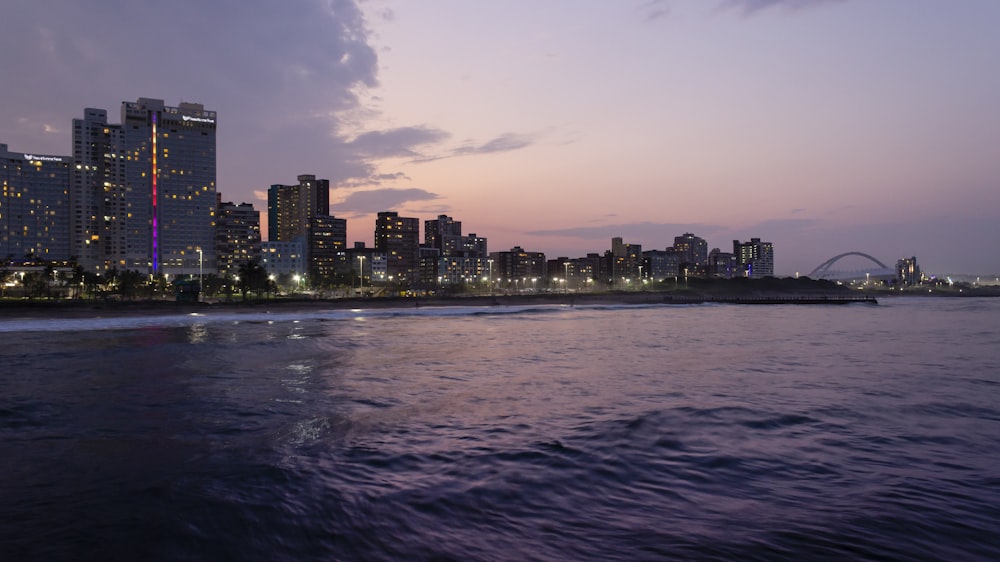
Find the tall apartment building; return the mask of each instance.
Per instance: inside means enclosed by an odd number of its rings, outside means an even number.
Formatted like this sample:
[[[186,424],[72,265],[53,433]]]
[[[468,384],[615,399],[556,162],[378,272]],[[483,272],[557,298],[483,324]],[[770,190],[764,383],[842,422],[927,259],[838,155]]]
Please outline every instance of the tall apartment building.
[[[387,275],[403,283],[415,282],[419,280],[419,220],[416,218],[400,217],[397,212],[378,212],[374,235],[375,249],[385,253],[387,260]]]
[[[518,246],[516,246],[509,251],[491,253],[489,258],[493,260],[493,277],[499,279],[522,280],[524,284],[532,283],[531,287],[536,288],[538,283],[547,283],[546,276],[547,265],[545,254],[541,252],[529,252]]]
[[[71,258],[70,215],[70,156],[38,155],[20,152],[9,152],[7,144],[0,144],[0,260],[13,260],[31,258],[50,260],[66,260]]]
[[[345,273],[351,268],[346,253],[346,220],[333,217],[329,213],[329,179],[319,179],[314,175],[304,174],[297,177],[298,183],[291,185],[274,184],[268,189],[268,214],[269,236],[270,241],[290,242],[301,239],[307,271],[298,272],[308,274],[313,282],[329,279],[337,273]]]
[[[255,210],[252,204],[248,203],[235,204],[231,202],[220,202],[218,205],[216,227],[216,250],[218,270],[221,275],[235,275],[241,265],[254,261],[259,261],[262,257],[262,247],[259,211]]]
[[[673,247],[676,252],[680,254],[682,264],[702,266],[708,264],[708,246],[706,240],[691,233],[684,233],[683,235],[675,237]]]
[[[440,251],[440,255],[455,255],[463,248],[462,233],[462,223],[446,215],[440,215],[435,219],[425,221],[424,234],[424,245],[430,248],[435,248]]]
[[[649,277],[649,270],[640,274],[640,269],[644,263],[641,244],[624,243],[622,237],[613,237],[611,251],[606,255],[609,262],[607,268],[611,275],[610,282],[617,283],[621,278],[629,279],[641,277]]]
[[[180,103],[178,107],[165,106],[163,100],[140,98],[135,102],[123,102],[121,112],[125,157],[125,203],[127,218],[125,233],[125,259],[127,268],[158,274],[183,275],[216,270],[215,240],[216,186],[216,138],[217,114],[196,103]]]
[[[681,264],[684,257],[671,246],[663,250],[649,250],[642,253],[647,270],[645,276],[655,281],[661,282],[669,278],[675,278],[681,275]]]
[[[920,269],[915,256],[908,258],[904,258],[897,260],[895,269],[896,273],[896,281],[901,286],[912,286],[920,283],[922,278]]]
[[[348,273],[351,268],[346,246],[347,228],[346,219],[320,215],[311,219],[308,241],[309,271],[310,278],[315,282],[332,279],[335,275]]]
[[[462,235],[462,223],[446,215],[439,215],[437,219],[425,221],[424,236],[425,241],[420,253],[420,281],[429,284],[458,284],[470,278],[482,277],[482,273],[486,270],[488,278],[488,256],[487,239],[472,233],[466,236]]]
[[[72,252],[81,266],[92,272],[103,272],[113,267],[124,268],[126,264],[127,225],[131,218],[127,208],[126,163],[122,125],[108,124],[107,110],[86,107],[83,119],[72,119],[73,153],[72,185],[70,196],[72,215],[70,224]]]
[[[739,270],[734,254],[726,252],[721,252],[720,248],[714,248],[709,252],[707,273],[708,277],[715,278],[730,279],[737,275]]]
[[[325,179],[317,179],[315,175],[304,174],[297,176],[298,184],[288,185],[275,184],[270,186],[268,193],[268,236],[270,241],[291,241],[298,237],[307,237],[312,218],[318,216],[329,216],[329,181]]]
[[[733,255],[740,275],[745,277],[756,278],[770,277],[774,275],[774,268],[773,245],[769,242],[763,242],[758,238],[751,238],[750,242],[733,241]]]

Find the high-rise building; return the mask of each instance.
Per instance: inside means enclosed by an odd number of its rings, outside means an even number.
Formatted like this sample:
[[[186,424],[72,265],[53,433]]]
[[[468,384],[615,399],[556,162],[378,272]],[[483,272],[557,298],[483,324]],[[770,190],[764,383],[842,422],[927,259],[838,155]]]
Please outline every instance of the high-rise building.
[[[216,226],[216,250],[218,270],[221,275],[235,275],[240,266],[249,262],[259,261],[262,257],[262,247],[259,211],[255,210],[252,204],[248,203],[235,204],[231,202],[220,202],[218,206]]]
[[[126,156],[124,148],[124,135],[122,126],[108,123],[106,109],[85,108],[83,119],[73,119],[73,154],[72,185],[70,196],[72,215],[70,227],[72,252],[81,266],[92,272],[101,272],[113,267],[124,268],[126,264],[127,226],[130,219],[126,197]]]
[[[315,175],[304,174],[297,176],[298,184],[290,185],[273,184],[268,191],[268,238],[272,241],[291,241],[298,237],[306,237],[313,218],[319,216],[329,216],[329,180],[317,179]]]
[[[708,246],[706,240],[691,233],[684,233],[683,235],[675,237],[673,246],[674,250],[680,254],[682,264],[688,264],[689,269],[694,269],[690,266],[702,266],[707,264],[708,256]]]
[[[622,279],[627,280],[640,277],[640,268],[643,264],[643,258],[641,244],[624,243],[622,237],[614,237],[612,240],[612,246],[611,250],[607,255],[609,263],[607,268],[611,275],[610,282],[615,283]],[[647,271],[645,277],[649,276]]]
[[[397,212],[378,212],[374,234],[375,248],[385,253],[387,260],[387,274],[402,283],[411,283],[419,280],[419,220],[416,218],[400,217]]]
[[[531,288],[537,288],[537,282],[547,283],[546,275],[547,263],[545,254],[541,252],[529,252],[518,246],[516,246],[509,251],[491,253],[489,258],[493,260],[493,276],[497,279],[513,279],[522,280],[524,284],[531,283]]]
[[[429,284],[458,284],[488,270],[488,256],[487,239],[472,233],[467,236],[462,236],[462,223],[446,215],[439,215],[437,219],[425,221],[425,243],[421,248],[420,261],[420,281]]]
[[[668,278],[678,278],[682,272],[680,268],[683,256],[672,247],[669,247],[663,250],[650,250],[643,252],[644,260],[648,269],[647,277],[656,281],[661,282]]]
[[[756,278],[770,277],[774,275],[773,245],[769,242],[763,242],[758,238],[751,238],[750,242],[733,241],[733,254],[740,275],[745,277]]]
[[[440,255],[445,256],[455,255],[461,250],[463,245],[462,236],[462,223],[446,215],[440,215],[435,219],[425,221],[424,236],[425,240],[424,245],[431,248],[435,248],[440,251]]]
[[[713,248],[709,253],[707,273],[709,277],[716,278],[729,279],[737,275],[738,269],[735,256],[731,253],[723,252],[718,248]]]
[[[308,239],[309,276],[312,281],[320,283],[333,279],[335,275],[348,273],[351,268],[346,251],[346,241],[347,231],[346,220],[327,215],[319,215],[312,218]]]
[[[897,260],[896,267],[896,277],[897,283],[901,286],[910,286],[915,285],[921,282],[921,271],[915,256],[910,258],[905,258]]]
[[[306,267],[310,280],[316,284],[332,278],[337,273],[346,273],[351,268],[346,254],[346,220],[333,217],[329,213],[329,179],[318,179],[315,175],[305,174],[297,176],[298,183],[293,185],[273,184],[268,191],[268,212],[269,240],[274,241],[289,242],[301,239]]]
[[[67,260],[71,257],[70,230],[70,156],[38,155],[20,152],[9,152],[6,144],[0,144],[0,260],[38,259],[45,260]]]
[[[181,102],[178,107],[165,106],[163,100],[140,98],[135,102],[123,102],[121,115],[125,153],[125,207],[126,211],[125,246],[125,267],[154,274],[188,275],[216,269],[215,241],[216,183],[216,112],[206,110],[202,104]]]

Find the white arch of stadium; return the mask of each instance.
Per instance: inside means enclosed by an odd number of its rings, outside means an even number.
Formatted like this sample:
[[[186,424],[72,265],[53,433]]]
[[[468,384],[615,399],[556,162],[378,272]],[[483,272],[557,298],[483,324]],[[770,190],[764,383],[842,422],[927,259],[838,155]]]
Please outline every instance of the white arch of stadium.
[[[814,270],[807,275],[811,278],[818,279],[843,280],[864,278],[881,279],[890,279],[895,278],[896,272],[879,260],[868,254],[856,251],[841,253],[829,259],[818,266]],[[867,270],[843,271],[830,270],[832,266],[842,259],[851,256],[858,256],[867,259],[878,267]]]

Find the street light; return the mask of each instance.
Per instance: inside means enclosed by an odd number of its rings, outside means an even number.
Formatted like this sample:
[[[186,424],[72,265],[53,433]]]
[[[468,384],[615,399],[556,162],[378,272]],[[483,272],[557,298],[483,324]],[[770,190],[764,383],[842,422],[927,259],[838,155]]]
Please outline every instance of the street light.
[[[493,284],[492,280],[493,272],[493,264],[494,260],[492,259],[488,259],[489,269],[490,296],[491,295],[492,297],[493,293]]]
[[[363,272],[364,256],[359,256],[360,265],[359,286],[360,289],[363,294]]]
[[[202,249],[198,246],[197,251],[199,255],[199,284],[198,288],[199,292],[199,301],[201,297],[202,288],[203,266],[203,253]]]

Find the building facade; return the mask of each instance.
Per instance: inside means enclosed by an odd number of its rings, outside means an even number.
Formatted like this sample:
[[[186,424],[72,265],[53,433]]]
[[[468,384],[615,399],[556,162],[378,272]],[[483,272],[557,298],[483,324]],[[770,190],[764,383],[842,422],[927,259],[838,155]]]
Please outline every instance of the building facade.
[[[646,265],[649,278],[657,282],[662,282],[669,278],[678,278],[681,274],[681,264],[684,258],[681,254],[675,251],[673,247],[662,250],[650,250],[643,252],[644,261]]]
[[[270,186],[268,193],[268,238],[272,241],[290,241],[300,237],[306,238],[314,216],[329,216],[329,181],[325,179],[317,179],[315,175],[304,174],[297,176],[298,184],[288,185],[275,184]]]
[[[235,204],[231,202],[220,202],[218,206],[216,228],[216,250],[218,270],[221,275],[235,275],[241,265],[262,260],[262,247],[259,211],[255,210],[252,204],[248,203]]]
[[[320,215],[312,218],[308,235],[307,253],[310,279],[316,283],[325,283],[333,280],[339,275],[346,275],[350,270],[350,265],[346,252],[346,241],[347,231],[346,220],[327,215]]]
[[[548,281],[546,277],[547,265],[545,254],[541,252],[529,252],[518,246],[516,246],[509,251],[493,252],[489,255],[493,262],[494,278],[508,280],[522,280],[522,287],[526,287],[529,282],[532,289],[538,288],[538,283],[546,284]]]
[[[302,238],[290,242],[266,241],[261,243],[262,253],[262,265],[269,275],[277,276],[290,276],[303,274],[307,270]]]
[[[66,156],[39,155],[21,152],[10,152],[6,144],[0,144],[0,260],[40,260],[61,261],[71,259],[70,208],[70,176],[71,158]]]
[[[769,242],[763,242],[758,238],[751,238],[750,242],[733,241],[733,255],[736,261],[739,276],[754,278],[774,277],[774,266],[773,245]]]
[[[919,284],[922,280],[921,271],[915,256],[910,258],[905,258],[897,260],[896,267],[896,281],[901,286],[910,286]]]
[[[374,235],[375,249],[384,253],[387,260],[387,275],[392,277],[400,283],[412,283],[419,280],[419,220],[416,218],[400,217],[397,212],[378,212]]]
[[[124,132],[122,126],[108,123],[106,109],[85,108],[83,119],[73,119],[73,161],[71,199],[72,214],[71,225],[73,252],[79,264],[87,271],[101,273],[113,268],[126,268],[127,226],[131,218],[127,207],[126,170],[127,156],[124,149]]]
[[[674,251],[680,255],[682,267],[686,263],[690,271],[697,268],[691,266],[702,266],[707,265],[708,255],[708,246],[706,240],[691,233],[684,233],[683,235],[675,237],[673,247]]]
[[[123,102],[121,112],[125,158],[125,180],[124,195],[126,218],[124,245],[125,268],[153,274],[192,275],[204,271],[216,271],[215,239],[216,185],[216,112],[206,110],[202,104],[181,102],[178,107],[167,107],[161,99],[140,98],[135,102]]]

